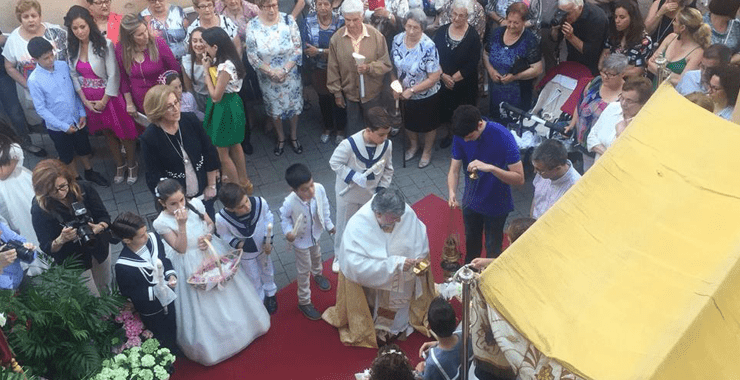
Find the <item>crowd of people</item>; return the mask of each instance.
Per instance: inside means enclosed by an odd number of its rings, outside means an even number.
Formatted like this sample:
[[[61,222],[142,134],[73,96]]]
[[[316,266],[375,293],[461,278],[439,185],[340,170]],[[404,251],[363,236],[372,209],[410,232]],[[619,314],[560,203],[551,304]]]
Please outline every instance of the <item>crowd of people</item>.
[[[393,185],[392,136],[404,127],[404,163],[420,153],[418,169],[429,166],[436,142],[452,151],[447,181],[449,207],[462,207],[466,239],[466,262],[482,268],[500,254],[507,218],[514,209],[511,187],[525,184],[525,164],[500,103],[530,110],[536,97],[534,82],[558,61],[578,62],[592,75],[580,89],[574,113],[561,120],[563,139],[546,139],[529,156],[535,172],[531,218],[539,218],[599,159],[629,126],[663,78],[690,99],[723,119],[731,119],[740,89],[740,0],[710,0],[704,13],[685,0],[655,0],[644,17],[636,0],[605,1],[559,0],[549,5],[543,1],[475,0],[298,0],[291,12],[280,12],[278,0],[193,0],[194,14],[164,0],[150,0],[141,13],[121,15],[111,12],[111,0],[91,0],[68,9],[61,26],[43,21],[39,0],[16,0],[14,10],[20,25],[0,41],[4,61],[0,75],[0,239],[7,248],[0,252],[0,288],[19,290],[48,265],[42,258],[49,254],[55,266],[68,259],[80,263],[93,295],[107,290],[115,278],[121,292],[133,302],[147,327],[167,346],[202,364],[213,365],[239,352],[270,328],[270,315],[278,311],[271,252],[276,223],[265,198],[254,196],[244,157],[253,153],[250,137],[262,111],[275,135],[274,155],[282,156],[286,145],[298,156],[304,151],[298,138],[299,116],[308,108],[307,85],[318,94],[322,143],[337,145],[327,165],[336,173],[336,210],[332,214],[326,190],[304,164],[294,164],[284,172],[291,191],[279,209],[280,227],[296,257],[299,310],[311,321],[322,317],[311,301],[311,276],[321,292],[332,287],[322,272],[319,240],[324,231],[334,235],[334,271],[340,273],[336,306],[324,311],[323,319],[340,329],[343,343],[369,346],[385,345],[416,330],[429,334],[422,317],[449,319],[448,306],[435,299],[432,277],[412,273],[429,255],[426,228]],[[134,185],[142,174],[160,212],[149,232],[142,216],[124,212],[113,221],[95,188],[113,183]],[[243,269],[219,292],[208,293],[186,283],[199,267],[206,249],[243,251]],[[90,134],[102,134],[117,168],[112,179],[92,170]],[[43,160],[31,170],[24,166],[24,152],[45,158],[49,153],[30,138],[42,129],[51,138],[59,158]],[[459,349],[460,340],[446,321],[431,325],[442,347]],[[110,263],[110,242],[120,240],[125,247],[116,263]],[[429,379],[443,378],[442,370],[417,370]],[[161,260],[166,287],[154,275]],[[392,358],[401,352],[393,347],[379,357]],[[465,182],[463,195],[457,195],[461,171]],[[487,107],[478,108],[481,97],[488,97]],[[573,139],[571,151],[560,140]],[[411,371],[403,360],[389,360]],[[19,256],[21,246],[33,254]],[[348,304],[347,297],[367,301]],[[485,235],[486,260],[481,259]]]

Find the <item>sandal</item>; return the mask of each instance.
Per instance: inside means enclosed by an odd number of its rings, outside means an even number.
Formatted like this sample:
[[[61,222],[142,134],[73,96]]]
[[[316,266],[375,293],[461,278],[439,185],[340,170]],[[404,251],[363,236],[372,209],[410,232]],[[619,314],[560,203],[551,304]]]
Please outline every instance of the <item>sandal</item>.
[[[291,146],[293,150],[296,154],[302,154],[303,152],[303,148],[299,141],[296,139],[291,139]]]
[[[128,185],[132,185],[136,183],[138,179],[138,167],[139,167],[138,163],[133,167],[128,167],[128,176],[127,183]]]
[[[125,169],[128,167],[125,165],[123,165],[119,167],[117,165],[116,170],[116,174],[113,178],[113,183],[115,184],[119,184],[123,182],[125,178],[125,173],[126,175]]]
[[[281,156],[284,152],[284,148],[285,142],[283,139],[282,141],[278,141],[274,149],[274,154],[277,156]]]

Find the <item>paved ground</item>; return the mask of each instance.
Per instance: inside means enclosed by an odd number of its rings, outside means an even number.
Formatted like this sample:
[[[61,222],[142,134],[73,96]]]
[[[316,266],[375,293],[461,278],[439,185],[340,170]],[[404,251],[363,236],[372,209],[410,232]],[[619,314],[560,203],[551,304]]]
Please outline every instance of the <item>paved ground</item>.
[[[279,222],[278,210],[284,198],[290,190],[284,179],[284,171],[291,164],[301,162],[307,165],[313,173],[315,181],[324,184],[333,210],[335,206],[334,174],[327,163],[334,149],[333,139],[325,145],[318,140],[322,130],[319,108],[314,93],[310,91],[312,107],[300,116],[299,127],[299,138],[304,148],[303,155],[296,155],[287,144],[284,155],[276,158],[272,152],[275,140],[274,133],[266,134],[262,125],[253,127],[252,140],[255,150],[254,154],[247,157],[247,171],[254,185],[255,195],[265,197],[275,217]],[[403,168],[401,162],[401,135],[393,138],[395,172],[392,185],[401,189],[411,205],[429,194],[435,194],[445,200],[447,193],[446,180],[450,159],[450,148],[440,149],[436,144],[431,164],[422,170],[417,168],[419,154]],[[136,212],[152,220],[156,215],[153,196],[146,187],[142,172],[139,181],[132,186],[125,184],[113,185],[109,188],[97,188],[113,220],[120,213],[126,211]],[[276,284],[282,289],[296,278],[295,257],[289,250],[280,228],[275,228],[275,249],[272,257],[275,268]],[[93,166],[111,179],[115,172],[115,164],[109,154],[103,137],[90,137],[94,148]],[[513,190],[515,210],[508,218],[527,216],[529,212],[533,190],[531,183],[532,176],[528,174],[526,184]],[[323,259],[333,257],[333,240],[325,233],[320,241]],[[56,152],[48,135],[33,134],[34,141],[42,143],[52,157]],[[27,153],[25,165],[32,169],[39,159]],[[120,245],[113,248],[116,253],[122,249]]]

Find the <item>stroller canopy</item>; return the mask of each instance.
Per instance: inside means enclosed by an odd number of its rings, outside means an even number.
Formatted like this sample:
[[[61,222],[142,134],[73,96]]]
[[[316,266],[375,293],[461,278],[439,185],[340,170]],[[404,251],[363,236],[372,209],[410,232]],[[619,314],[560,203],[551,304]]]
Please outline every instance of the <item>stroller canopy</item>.
[[[542,352],[580,376],[591,379],[740,379],[740,185],[738,147],[740,128],[696,106],[679,95],[671,86],[662,86],[625,131],[583,178],[482,274],[481,287],[487,303],[495,309]]]

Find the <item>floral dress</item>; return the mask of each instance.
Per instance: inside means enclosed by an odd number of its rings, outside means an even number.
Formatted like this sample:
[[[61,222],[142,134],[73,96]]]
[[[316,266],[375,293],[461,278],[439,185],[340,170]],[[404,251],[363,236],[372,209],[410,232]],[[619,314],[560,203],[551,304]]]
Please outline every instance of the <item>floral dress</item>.
[[[576,140],[580,147],[586,148],[587,138],[593,126],[609,103],[605,102],[601,97],[600,90],[602,83],[602,79],[599,75],[589,83],[584,90],[583,95],[577,107],[578,117],[576,125]]]
[[[541,53],[537,39],[531,31],[525,29],[519,39],[511,45],[505,45],[503,38],[506,27],[499,27],[493,31],[490,44],[487,50],[489,63],[502,76],[516,71],[515,67],[535,64],[541,60]],[[495,83],[489,80],[489,114],[492,119],[498,122],[502,122],[502,116],[500,112],[500,103],[505,101],[521,109],[526,110],[530,109],[532,98],[532,80],[526,80],[512,81],[507,84]]]
[[[216,4],[216,12],[221,15],[228,17],[237,27],[237,32],[243,44],[245,42],[246,32],[246,27],[249,22],[250,21],[259,14],[259,7],[256,5],[246,0],[242,0],[243,11],[235,20],[230,13],[223,1],[218,1]]]
[[[604,49],[608,49],[612,53],[619,53],[627,56],[629,65],[632,65],[636,67],[647,67],[647,62],[653,51],[653,44],[650,36],[644,33],[640,43],[632,46],[626,47],[620,46],[622,44],[612,45],[610,37],[606,39],[604,45]]]
[[[303,106],[303,99],[301,77],[298,71],[298,67],[302,62],[302,46],[301,37],[298,26],[292,16],[280,12],[276,24],[269,26],[265,25],[259,17],[253,18],[247,26],[246,37],[246,49],[249,61],[256,71],[263,96],[267,114],[273,118],[290,118],[301,113]],[[258,69],[264,65],[266,65],[273,69],[279,69],[285,66],[289,62],[295,62],[295,66],[288,72],[285,81],[281,83],[274,82],[264,73]]]
[[[167,17],[164,23],[152,16],[149,9],[147,7],[139,14],[148,22],[149,28],[157,34],[157,36],[165,40],[173,53],[178,60],[182,58],[187,53],[188,49],[185,39],[186,35],[185,25],[186,17],[184,10],[180,6],[170,5]]]

